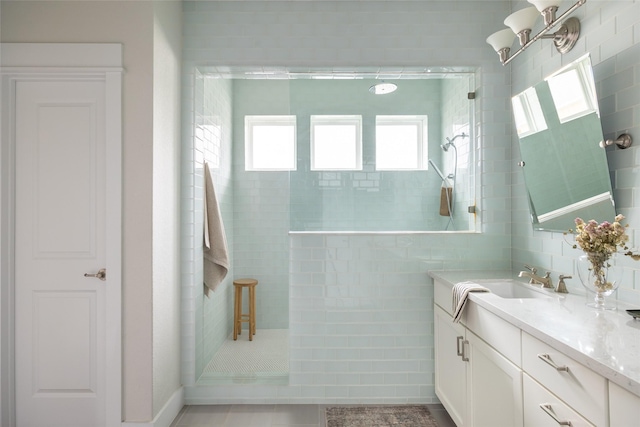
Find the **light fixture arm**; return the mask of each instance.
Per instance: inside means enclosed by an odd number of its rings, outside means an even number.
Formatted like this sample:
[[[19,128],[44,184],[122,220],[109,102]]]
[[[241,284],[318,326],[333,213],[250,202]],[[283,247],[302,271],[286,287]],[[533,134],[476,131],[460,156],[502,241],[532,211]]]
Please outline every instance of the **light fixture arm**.
[[[531,45],[541,38],[553,38],[557,48],[562,53],[568,52],[573,46],[578,37],[580,28],[579,20],[576,18],[569,18],[560,28],[556,33],[548,35],[546,34],[578,8],[582,6],[588,0],[579,0],[555,20],[547,25],[536,35],[530,38],[531,39],[512,55],[501,63],[506,66],[512,60]]]

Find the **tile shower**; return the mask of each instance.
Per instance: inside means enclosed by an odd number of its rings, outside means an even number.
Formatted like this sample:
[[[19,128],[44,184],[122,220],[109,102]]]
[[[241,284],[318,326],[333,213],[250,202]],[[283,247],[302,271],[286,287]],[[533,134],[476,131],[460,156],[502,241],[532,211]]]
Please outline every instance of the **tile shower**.
[[[485,259],[477,254],[469,234],[382,233],[290,232],[290,174],[286,172],[248,172],[244,170],[244,145],[241,141],[232,143],[231,135],[240,133],[244,114],[288,114],[290,106],[285,102],[280,112],[271,105],[266,111],[258,101],[234,102],[234,97],[245,98],[247,92],[266,92],[257,97],[269,102],[269,95],[289,82],[276,81],[266,85],[257,80],[237,82],[198,72],[194,76],[192,86],[194,103],[190,120],[196,124],[191,134],[185,130],[185,138],[194,142],[184,147],[185,203],[183,255],[186,259],[183,298],[186,307],[183,335],[188,344],[183,347],[183,381],[187,388],[187,401],[193,403],[231,402],[251,396],[257,401],[339,401],[393,403],[435,402],[433,383],[432,291],[426,273],[428,268],[441,268],[453,259],[477,259],[466,266],[501,268],[507,253],[499,249]],[[289,385],[251,384],[240,387],[215,387],[200,378],[209,361],[231,331],[232,277],[251,276],[260,280],[258,291],[258,329],[289,329]],[[229,275],[210,299],[201,295],[201,217],[202,165],[205,160],[211,166],[232,256],[232,268]],[[470,132],[468,121],[460,120],[461,110],[468,109],[469,82],[463,79],[463,84],[443,83],[437,93],[448,102],[433,117],[433,151],[443,163],[448,159],[437,146],[442,142],[441,133]],[[441,185],[434,171],[425,171],[424,181]],[[470,144],[461,144],[461,157],[471,157]],[[463,164],[462,173],[470,174],[469,164]]]
[[[242,239],[278,239],[275,248],[287,252],[283,259],[276,254],[256,252],[253,259],[269,264],[277,259],[285,263],[288,298],[280,302],[288,305],[290,339],[290,378],[288,386],[252,385],[209,387],[195,384],[207,359],[203,347],[205,327],[198,326],[208,301],[200,302],[201,293],[196,246],[199,217],[192,200],[201,191],[198,163],[205,158],[188,125],[183,132],[184,215],[183,340],[183,380],[186,403],[343,402],[434,402],[432,371],[432,285],[426,274],[427,269],[460,268],[462,261],[467,268],[510,268],[510,196],[511,150],[508,143],[511,124],[506,105],[510,93],[508,74],[495,60],[493,51],[485,54],[482,27],[501,24],[502,3],[492,2],[479,11],[468,9],[464,2],[368,2],[366,25],[362,25],[362,2],[295,2],[291,9],[286,2],[246,2],[184,2],[185,26],[183,123],[195,123],[196,107],[207,97],[195,88],[205,84],[197,70],[197,64],[276,65],[306,65],[312,68],[334,64],[339,68],[354,65],[433,64],[478,65],[475,82],[479,90],[475,105],[474,152],[479,180],[474,183],[478,203],[477,233],[417,234],[288,234],[289,222],[279,223],[277,209],[288,209],[288,199],[282,204],[262,200],[264,208],[275,210],[262,217],[269,226],[250,229],[259,233]],[[259,179],[239,182],[235,174],[214,178],[216,186],[232,185],[234,203],[270,188],[269,180],[279,179],[274,175],[261,175]],[[241,234],[252,222],[241,224],[239,218],[253,215],[222,205],[226,229],[233,228],[234,257],[239,259]],[[465,21],[475,24],[450,28],[442,25],[453,10]],[[440,38],[425,37],[424,28],[439,28],[439,35],[458,49],[441,49]],[[349,309],[350,304],[366,300],[369,306],[362,310]],[[300,28],[304,35],[312,27],[313,41],[296,36]],[[244,30],[230,36],[228,29],[239,24]],[[231,152],[231,141],[222,141],[222,151]],[[255,270],[234,271],[231,275],[256,274]],[[290,196],[288,191],[271,199],[277,202]],[[331,25],[317,26],[316,19],[326,19]],[[225,104],[226,100],[217,100],[220,90],[210,105]],[[242,161],[235,151],[233,161],[242,167]],[[377,49],[368,49],[374,36]],[[396,306],[407,304],[407,310],[400,312]],[[288,186],[287,179],[274,184]],[[398,347],[387,347],[392,339]],[[283,25],[272,25],[275,18]],[[353,45],[343,45],[348,38]]]

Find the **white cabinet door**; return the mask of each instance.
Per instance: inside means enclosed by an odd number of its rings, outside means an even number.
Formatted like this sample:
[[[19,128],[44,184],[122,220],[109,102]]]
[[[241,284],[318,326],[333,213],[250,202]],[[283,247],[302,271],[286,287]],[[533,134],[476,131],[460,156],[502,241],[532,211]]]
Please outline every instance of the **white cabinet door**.
[[[609,381],[610,427],[625,427],[640,426],[640,397],[637,396],[615,384]]]
[[[515,365],[471,332],[467,331],[468,346],[465,350],[468,354],[469,362],[468,379],[468,390],[469,406],[468,413],[470,426],[479,427],[523,427],[522,396],[522,371]]]
[[[435,348],[435,390],[437,396],[451,417],[458,427],[466,426],[466,407],[467,403],[466,384],[466,364],[462,359],[461,353],[465,336],[465,328],[459,324],[452,321],[452,317],[439,307],[435,305],[435,328],[434,332]]]

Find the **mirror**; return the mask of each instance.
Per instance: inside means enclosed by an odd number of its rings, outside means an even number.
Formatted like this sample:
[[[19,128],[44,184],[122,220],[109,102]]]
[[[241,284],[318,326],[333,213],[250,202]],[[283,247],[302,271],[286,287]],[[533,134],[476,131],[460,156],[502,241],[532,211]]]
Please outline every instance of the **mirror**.
[[[611,184],[605,150],[599,146],[603,136],[590,59],[587,55],[568,65],[534,86],[513,97],[512,102],[515,122],[518,135],[525,183],[528,194],[533,226],[535,230],[564,231],[573,228],[576,217],[601,221],[614,218],[615,214]]]

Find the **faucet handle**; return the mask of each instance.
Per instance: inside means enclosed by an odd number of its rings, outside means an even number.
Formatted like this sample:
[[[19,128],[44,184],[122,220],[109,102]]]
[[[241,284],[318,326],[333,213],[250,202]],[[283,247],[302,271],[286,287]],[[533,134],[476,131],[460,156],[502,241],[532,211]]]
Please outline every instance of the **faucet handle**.
[[[536,268],[525,264],[524,267],[528,270],[532,272],[534,274],[538,273]]]
[[[559,277],[559,281],[557,286],[555,290],[555,292],[560,293],[568,293],[568,291],[565,284],[564,279],[570,279],[573,277],[566,275],[560,274]]]

